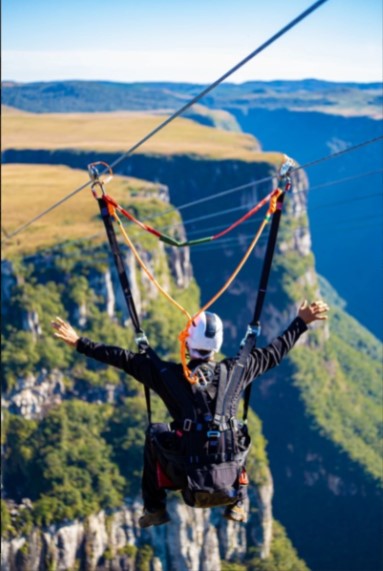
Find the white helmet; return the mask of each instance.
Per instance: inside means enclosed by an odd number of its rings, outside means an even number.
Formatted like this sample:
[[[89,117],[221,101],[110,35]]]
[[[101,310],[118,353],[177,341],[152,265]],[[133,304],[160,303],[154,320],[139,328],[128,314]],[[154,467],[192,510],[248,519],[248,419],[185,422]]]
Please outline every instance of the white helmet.
[[[216,314],[208,312],[202,312],[190,326],[188,333],[187,342],[189,353],[191,358],[200,358],[207,359],[211,357],[213,353],[220,350],[223,340],[223,324],[220,318]]]

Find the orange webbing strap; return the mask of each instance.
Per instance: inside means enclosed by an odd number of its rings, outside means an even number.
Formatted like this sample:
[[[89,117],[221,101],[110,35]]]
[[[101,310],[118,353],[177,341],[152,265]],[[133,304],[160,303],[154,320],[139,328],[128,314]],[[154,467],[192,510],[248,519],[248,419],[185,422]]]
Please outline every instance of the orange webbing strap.
[[[189,328],[194,321],[198,316],[209,308],[228,288],[232,283],[246,262],[256,245],[266,225],[276,210],[278,197],[284,192],[277,188],[272,194],[269,207],[265,217],[245,254],[239,264],[226,282],[218,292],[192,317],[188,321],[185,327],[181,332],[179,336],[181,361],[185,378],[192,384],[194,384],[198,381],[197,377],[193,375],[187,365],[187,359],[186,355],[187,351],[186,343],[188,335]]]
[[[120,228],[124,237],[134,256],[138,263],[146,274],[151,282],[155,285],[160,292],[187,317],[189,321],[191,318],[190,314],[176,301],[167,293],[157,281],[146,266],[135,247],[131,241],[124,228],[119,218],[113,205],[108,202],[108,208],[110,215],[114,217]]]

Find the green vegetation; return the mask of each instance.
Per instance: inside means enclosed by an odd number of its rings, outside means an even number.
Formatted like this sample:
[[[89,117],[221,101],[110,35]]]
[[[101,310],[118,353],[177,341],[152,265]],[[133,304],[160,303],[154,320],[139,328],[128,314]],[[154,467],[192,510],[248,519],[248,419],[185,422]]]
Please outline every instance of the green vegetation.
[[[299,390],[307,412],[322,433],[334,442],[365,469],[368,474],[382,485],[383,479],[381,459],[382,418],[381,414],[382,392],[382,349],[378,340],[343,310],[344,303],[326,281],[321,278],[320,282],[325,298],[329,300],[331,307],[329,323],[330,337],[326,342],[322,328],[311,330],[306,337],[306,344],[295,348],[288,358],[294,369],[294,381]],[[313,258],[311,253],[304,257],[293,251],[276,254],[274,270],[282,289],[279,299],[283,298],[282,306],[290,304],[298,299],[315,299],[317,284],[304,276],[308,272],[313,272]]]
[[[345,450],[351,458],[366,468],[367,472],[382,484],[381,453],[382,423],[381,411],[382,393],[381,377],[382,369],[381,359],[378,358],[377,341],[369,343],[370,334],[358,328],[358,335],[354,336],[354,329],[348,327],[351,320],[341,309],[333,308],[331,317],[330,328],[334,322],[334,330],[320,354],[308,347],[297,348],[290,358],[295,367],[294,379],[300,390],[308,412],[313,416],[321,431]]]
[[[145,544],[139,548],[137,553],[136,562],[136,567],[137,571],[151,571],[151,562],[153,558],[154,553],[152,548],[149,544]]]
[[[222,571],[309,571],[304,561],[299,558],[297,553],[287,536],[285,530],[281,524],[274,520],[273,525],[273,539],[272,537],[270,556],[266,559],[260,559],[257,548],[250,548],[247,554],[246,560],[241,563],[222,561]]]
[[[270,556],[266,559],[261,560],[258,556],[252,557],[251,549],[249,553],[249,559],[246,564],[246,571],[308,571],[306,564],[298,556],[296,551],[288,538],[284,529],[278,522],[274,521],[273,524],[273,538],[272,540]]]
[[[121,555],[125,555],[132,558],[135,558],[138,550],[138,548],[134,545],[126,544],[128,545],[126,545],[118,550],[118,554]]]
[[[2,499],[0,500],[1,504],[1,537],[5,539],[11,534],[12,528],[11,522],[11,518],[6,502]]]
[[[247,571],[247,567],[243,564],[234,562],[229,562],[223,561],[221,565],[221,571]]]
[[[116,466],[111,460],[112,451],[101,435],[113,411],[111,407],[95,405],[73,400],[51,410],[40,423],[29,421],[17,416],[9,415],[6,438],[4,483],[8,496],[20,502],[21,498],[28,497],[33,501],[33,523],[39,526],[46,526],[53,522],[84,517],[101,509],[115,508],[122,504],[124,481]],[[15,526],[20,529],[20,521]]]

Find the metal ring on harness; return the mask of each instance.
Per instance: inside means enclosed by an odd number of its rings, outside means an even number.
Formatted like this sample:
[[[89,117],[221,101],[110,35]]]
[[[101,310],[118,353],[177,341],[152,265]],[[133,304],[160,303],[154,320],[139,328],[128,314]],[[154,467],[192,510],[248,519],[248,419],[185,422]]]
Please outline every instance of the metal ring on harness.
[[[105,194],[104,185],[111,181],[113,177],[113,172],[111,167],[105,162],[101,161],[97,161],[88,165],[88,171],[90,178],[92,182],[91,189],[93,196],[97,199],[99,198],[96,193],[95,188],[97,185],[101,190],[102,196],[106,195]],[[107,169],[100,174],[97,169],[95,165],[102,165]],[[99,179],[107,173],[110,173],[103,179]]]

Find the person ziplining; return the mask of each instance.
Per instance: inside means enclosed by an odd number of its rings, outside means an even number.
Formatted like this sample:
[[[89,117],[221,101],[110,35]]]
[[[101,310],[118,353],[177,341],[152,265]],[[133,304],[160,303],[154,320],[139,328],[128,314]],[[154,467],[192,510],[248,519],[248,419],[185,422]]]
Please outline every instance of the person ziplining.
[[[298,309],[297,316],[282,334],[264,348],[256,348],[256,340],[260,333],[259,321],[267,286],[278,229],[284,195],[291,185],[288,175],[292,167],[292,162],[286,161],[281,168],[279,180],[285,183],[284,189],[269,194],[270,206],[266,216],[249,249],[232,276],[236,276],[253,249],[262,230],[272,217],[272,222],[254,315],[243,344],[237,356],[215,362],[215,354],[220,350],[223,340],[223,324],[219,316],[206,310],[229,285],[223,286],[219,292],[193,316],[166,295],[187,316],[187,323],[180,335],[181,347],[181,363],[162,360],[150,346],[140,325],[116,238],[112,221],[116,221],[140,263],[138,254],[122,227],[115,210],[124,211],[105,192],[94,165],[90,165],[93,193],[98,202],[136,335],[137,352],[122,348],[98,343],[78,335],[71,325],[58,317],[52,323],[56,336],[85,356],[121,369],[145,386],[149,421],[144,448],[144,462],[142,480],[144,512],[138,523],[143,528],[167,523],[170,519],[166,506],[166,489],[181,490],[184,502],[193,507],[225,506],[224,518],[238,522],[245,522],[247,518],[244,501],[247,496],[248,478],[246,472],[246,461],[251,441],[247,428],[247,412],[252,381],[280,363],[312,322],[326,320],[329,307],[324,301],[303,302]],[[154,390],[162,399],[172,419],[170,424],[151,422],[150,389]],[[237,419],[238,404],[244,392],[245,398],[243,421]],[[166,294],[144,266],[143,267],[160,290]],[[101,188],[102,195],[97,197],[95,187]],[[185,242],[176,246],[190,245]]]
[[[101,362],[121,369],[158,394],[164,403],[173,420],[168,428],[165,424],[155,438],[157,446],[153,445],[153,434],[147,433],[144,448],[144,463],[142,479],[142,493],[144,504],[144,513],[138,522],[141,528],[168,523],[171,519],[166,508],[166,492],[158,478],[157,461],[163,470],[161,477],[167,476],[170,480],[168,488],[182,490],[186,504],[189,483],[187,471],[169,460],[166,452],[183,457],[191,451],[193,456],[204,458],[207,448],[214,450],[214,455],[232,457],[236,438],[240,452],[246,452],[249,446],[249,437],[239,424],[232,423],[224,430],[214,430],[213,423],[201,415],[190,385],[183,375],[182,366],[171,362],[161,361],[160,365],[166,370],[161,374],[158,365],[148,353],[133,352],[122,348],[101,344],[79,336],[69,323],[57,318],[52,323],[58,337],[82,354]],[[190,357],[189,366],[193,371],[200,367],[205,378],[204,388],[208,407],[212,416],[215,409],[220,385],[226,383],[236,363],[236,358],[229,358],[216,363],[213,355],[220,350],[223,339],[223,327],[221,319],[214,313],[206,312],[201,314],[196,324],[190,327],[187,344]],[[264,348],[254,348],[250,355],[244,371],[243,389],[258,377],[279,364],[307,329],[307,325],[313,321],[327,319],[326,313],[329,308],[322,300],[308,304],[304,302],[299,308],[297,316],[282,335]],[[247,481],[244,461],[238,471],[235,465],[229,477],[229,481],[225,481],[226,474],[222,474],[220,483],[223,488],[233,487],[232,503],[227,504],[224,514],[225,518],[237,522],[245,522],[247,518],[244,505],[247,494]],[[235,411],[238,407],[240,393],[231,404]],[[183,386],[183,399],[178,398],[180,391],[175,382]],[[185,410],[193,412],[186,417]],[[216,482],[212,482],[211,487],[215,487]]]

